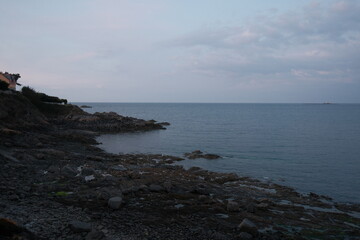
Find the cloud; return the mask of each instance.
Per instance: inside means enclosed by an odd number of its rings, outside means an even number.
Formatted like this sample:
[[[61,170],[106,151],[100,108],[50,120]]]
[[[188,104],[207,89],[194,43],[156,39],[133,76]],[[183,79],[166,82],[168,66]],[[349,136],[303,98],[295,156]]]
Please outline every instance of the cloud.
[[[360,68],[360,5],[358,1],[345,0],[333,2],[328,1],[314,2],[300,9],[284,13],[274,12],[270,15],[262,15],[250,20],[245,24],[214,29],[203,29],[177,38],[170,42],[170,46],[183,48],[183,53],[178,58],[182,63],[181,68],[210,77],[240,81],[312,81],[359,82]]]

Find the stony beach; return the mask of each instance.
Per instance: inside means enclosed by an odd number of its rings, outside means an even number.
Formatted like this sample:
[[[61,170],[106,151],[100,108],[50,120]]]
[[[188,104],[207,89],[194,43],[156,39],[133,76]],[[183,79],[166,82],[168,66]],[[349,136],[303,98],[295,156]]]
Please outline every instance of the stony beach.
[[[288,187],[234,174],[215,173],[194,167],[187,170],[176,164],[181,158],[159,154],[109,154],[100,149],[95,139],[99,134],[160,130],[164,130],[167,124],[121,116],[115,113],[100,113],[90,114],[73,105],[56,105],[61,111],[49,113],[38,108],[20,93],[0,90],[0,239],[85,239],[89,240],[102,239],[236,239],[360,239],[360,205],[334,202],[331,198],[313,193],[303,195]],[[188,158],[205,157],[201,152],[187,153]],[[209,161],[220,156],[209,154]]]

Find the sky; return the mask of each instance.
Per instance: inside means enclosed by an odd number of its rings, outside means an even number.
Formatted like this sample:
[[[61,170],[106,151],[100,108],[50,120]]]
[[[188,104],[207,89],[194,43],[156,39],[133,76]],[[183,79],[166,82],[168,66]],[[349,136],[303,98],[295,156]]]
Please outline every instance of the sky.
[[[274,0],[270,1],[256,0],[180,0],[64,0],[60,1],[50,0],[0,0],[2,11],[0,22],[0,70],[21,74],[20,83],[45,93],[67,99],[71,102],[222,102],[245,103],[360,103],[360,0]]]

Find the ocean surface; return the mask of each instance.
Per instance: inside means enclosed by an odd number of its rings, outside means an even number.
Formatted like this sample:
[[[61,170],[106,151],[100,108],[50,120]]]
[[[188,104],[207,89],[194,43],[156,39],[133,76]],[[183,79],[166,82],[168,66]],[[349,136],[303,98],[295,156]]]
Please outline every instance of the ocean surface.
[[[313,192],[329,196],[338,201],[360,203],[360,104],[209,104],[175,103],[76,103],[93,106],[85,110],[92,113],[113,111],[125,116],[130,116],[148,120],[154,119],[160,122],[165,121],[172,123],[166,130],[125,134],[111,134],[98,137],[98,141],[103,144],[99,146],[110,153],[160,153],[181,156],[187,152],[198,150],[219,155],[224,158],[216,160],[186,160],[180,163],[186,167],[198,166],[209,170],[223,172],[234,172],[242,176],[248,176],[293,187],[303,193]]]

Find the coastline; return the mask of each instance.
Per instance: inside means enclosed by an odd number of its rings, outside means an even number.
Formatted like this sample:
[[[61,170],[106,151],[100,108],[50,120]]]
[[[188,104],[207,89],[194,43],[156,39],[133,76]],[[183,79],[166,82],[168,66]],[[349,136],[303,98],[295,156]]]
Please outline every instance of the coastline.
[[[22,107],[27,111],[19,111],[16,117],[29,117],[20,123],[9,121],[10,111],[0,107],[1,131],[0,145],[1,175],[0,218],[12,219],[23,230],[15,234],[23,235],[25,239],[233,239],[308,239],[312,237],[331,239],[356,239],[360,234],[360,205],[337,203],[326,197],[312,193],[306,196],[298,193],[291,188],[277,184],[265,183],[249,177],[240,177],[234,174],[216,173],[194,167],[187,170],[171,164],[181,159],[176,157],[157,154],[108,154],[96,146],[95,135],[106,132],[122,132],[145,131],[164,128],[155,122],[120,116],[114,113],[88,114],[73,106],[65,115],[44,116],[33,106],[24,100]],[[20,97],[0,93],[2,98],[11,98],[15,102],[20,102]],[[115,207],[108,200],[115,197],[121,198],[119,206]],[[33,116],[26,116],[30,111]]]

